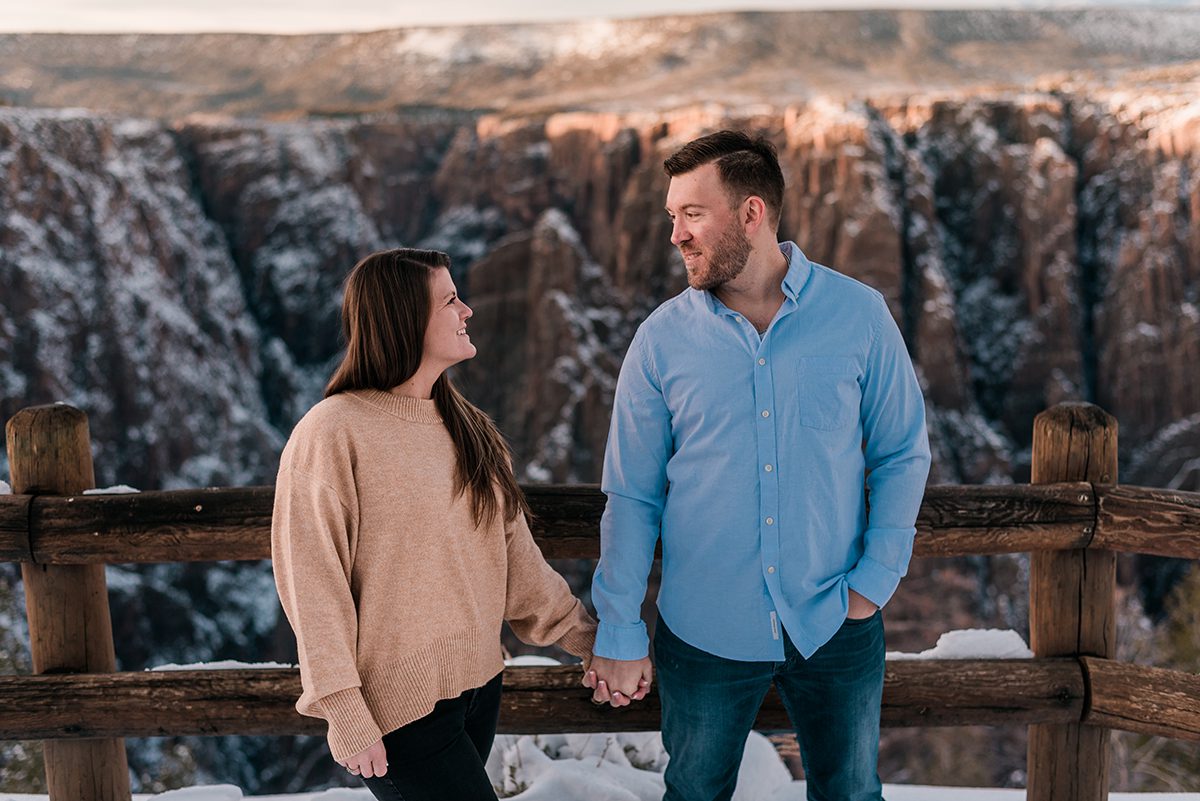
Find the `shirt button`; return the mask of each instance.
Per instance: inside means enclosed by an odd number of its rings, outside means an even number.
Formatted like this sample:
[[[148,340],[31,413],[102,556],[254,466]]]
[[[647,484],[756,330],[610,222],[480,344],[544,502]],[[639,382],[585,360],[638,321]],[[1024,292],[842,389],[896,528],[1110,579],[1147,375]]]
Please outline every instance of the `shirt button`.
[[[764,520],[768,526],[773,525],[774,521],[773,517],[768,517]]]
[[[766,364],[766,362],[765,358],[759,358],[757,363],[761,366]]]
[[[761,414],[763,418],[767,418],[771,415],[770,414],[769,410],[763,410]]]
[[[770,464],[766,464],[764,468],[766,472],[772,472],[774,467]]]
[[[770,575],[775,573],[775,567],[773,566],[769,566],[767,571]]]

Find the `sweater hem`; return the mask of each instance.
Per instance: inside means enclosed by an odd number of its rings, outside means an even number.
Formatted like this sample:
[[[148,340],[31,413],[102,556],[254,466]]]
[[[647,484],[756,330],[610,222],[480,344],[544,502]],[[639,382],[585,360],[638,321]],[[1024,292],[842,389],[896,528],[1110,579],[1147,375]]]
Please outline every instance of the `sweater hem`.
[[[476,628],[437,640],[415,652],[361,676],[363,696],[378,726],[385,734],[428,715],[439,700],[455,698],[464,692],[484,685],[504,669],[499,640],[499,632],[484,633]]]

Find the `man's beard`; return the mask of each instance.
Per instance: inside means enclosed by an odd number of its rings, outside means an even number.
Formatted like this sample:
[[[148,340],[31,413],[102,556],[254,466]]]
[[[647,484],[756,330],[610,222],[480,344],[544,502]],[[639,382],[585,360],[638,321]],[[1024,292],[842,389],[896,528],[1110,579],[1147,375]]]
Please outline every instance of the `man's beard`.
[[[743,230],[735,224],[731,226],[707,251],[706,256],[707,268],[703,275],[688,272],[688,283],[693,289],[712,291],[737,277],[744,270],[752,249],[751,243]]]

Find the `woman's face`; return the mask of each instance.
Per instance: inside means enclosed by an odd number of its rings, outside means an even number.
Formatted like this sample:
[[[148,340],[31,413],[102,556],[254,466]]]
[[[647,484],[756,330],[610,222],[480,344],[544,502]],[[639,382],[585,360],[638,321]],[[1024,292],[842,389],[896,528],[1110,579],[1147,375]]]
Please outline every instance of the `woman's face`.
[[[440,268],[432,271],[430,278],[431,295],[433,307],[431,316],[426,329],[422,362],[443,369],[475,356],[477,351],[466,332],[466,322],[474,313],[458,296],[457,291],[448,269]]]

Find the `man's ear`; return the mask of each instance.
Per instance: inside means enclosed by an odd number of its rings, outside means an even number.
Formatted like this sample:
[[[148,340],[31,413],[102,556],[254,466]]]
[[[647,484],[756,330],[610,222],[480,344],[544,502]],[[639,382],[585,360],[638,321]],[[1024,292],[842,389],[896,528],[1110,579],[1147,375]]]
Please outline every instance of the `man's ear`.
[[[743,200],[741,212],[743,223],[746,227],[748,234],[754,234],[762,225],[767,224],[767,206],[760,196],[752,195]]]

